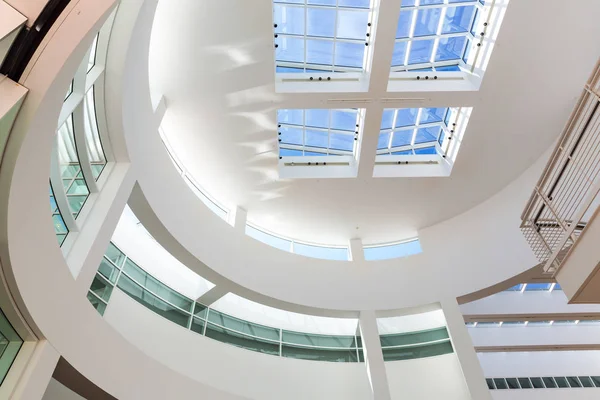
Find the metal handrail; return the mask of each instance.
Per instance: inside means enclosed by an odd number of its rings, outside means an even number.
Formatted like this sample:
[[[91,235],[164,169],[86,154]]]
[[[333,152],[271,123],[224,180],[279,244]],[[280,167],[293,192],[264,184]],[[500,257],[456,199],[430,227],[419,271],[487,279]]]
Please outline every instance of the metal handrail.
[[[556,275],[563,262],[575,243],[586,228],[589,219],[588,210],[599,200],[597,196],[600,191],[600,59],[592,72],[548,162],[529,199],[521,216],[522,222],[520,228],[539,261],[544,264],[543,269],[545,273]]]

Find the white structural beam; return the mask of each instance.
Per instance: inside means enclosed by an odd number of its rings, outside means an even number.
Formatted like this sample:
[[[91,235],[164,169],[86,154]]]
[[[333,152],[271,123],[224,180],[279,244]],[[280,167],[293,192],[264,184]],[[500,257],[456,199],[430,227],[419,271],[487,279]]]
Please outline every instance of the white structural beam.
[[[27,18],[12,7],[3,0],[0,0],[0,66],[9,50],[19,31],[26,22]]]
[[[389,34],[396,31],[401,4],[400,0],[392,1],[379,1],[375,9],[376,17],[373,24],[374,37],[372,39],[370,52],[372,61],[369,73],[369,95],[378,98],[386,98],[393,51],[395,43],[395,35]],[[383,103],[377,102],[368,104],[364,122],[359,137],[358,158],[358,178],[369,178],[373,176],[379,132],[384,108]]]
[[[154,113],[155,123],[157,128],[160,127],[160,126],[165,115],[167,110],[167,104],[165,96],[161,96],[159,100],[157,105],[154,108]]]
[[[42,399],[60,356],[60,355],[47,340],[41,340],[37,342],[24,342],[21,352],[29,350],[28,347],[32,347],[29,357],[25,365],[17,365],[26,360],[19,360],[20,354],[15,361],[8,374],[5,381],[0,389],[0,393],[4,394],[5,386],[9,384],[6,380],[10,380],[16,369],[20,374],[19,378],[10,395],[2,398],[35,400]]]
[[[18,112],[27,93],[27,89],[15,82],[4,76],[0,76],[0,160],[3,153],[9,133],[11,130]]]
[[[587,325],[583,323],[566,325],[554,324],[546,326],[526,326],[476,327],[468,328],[475,349],[479,352],[490,352],[548,350],[600,350],[600,325]]]
[[[245,229],[247,221],[247,210],[244,209],[238,206],[230,211],[228,217],[229,221],[228,222],[238,231],[245,233]]]
[[[220,286],[215,286],[203,294],[199,297],[198,297],[196,301],[206,306],[210,306],[217,301],[230,292],[226,287],[219,285]]]
[[[448,331],[456,354],[458,358],[471,399],[476,400],[491,400],[492,398],[485,382],[483,373],[470,337],[464,322],[463,317],[458,304],[455,298],[451,298],[442,301],[441,304],[446,320]]]
[[[361,311],[359,318],[359,325],[362,343],[366,369],[374,400],[391,400],[387,374],[382,351],[377,324],[377,319],[374,311]]]
[[[68,265],[77,282],[78,289],[83,297],[89,288],[115,229],[135,183],[134,169],[130,168],[130,163],[115,163],[111,171],[105,171],[109,174],[101,191],[88,200],[92,202],[90,212],[86,217],[82,226],[74,241],[66,259]],[[108,164],[107,169],[112,166]]]
[[[349,249],[352,261],[364,261],[364,253],[362,240],[359,238],[354,238],[349,241]]]
[[[461,305],[460,309],[464,316],[465,321],[470,322],[480,321],[533,320],[565,320],[588,319],[600,319],[600,305],[592,304],[569,304],[565,294],[560,290],[547,291],[515,292],[509,291],[501,292],[482,299]]]

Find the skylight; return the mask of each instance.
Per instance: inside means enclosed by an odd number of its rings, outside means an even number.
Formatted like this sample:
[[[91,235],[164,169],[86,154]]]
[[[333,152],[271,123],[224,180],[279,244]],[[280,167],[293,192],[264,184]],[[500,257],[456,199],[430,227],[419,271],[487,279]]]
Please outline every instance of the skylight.
[[[358,135],[359,119],[359,113],[357,109],[283,109],[278,111],[279,153],[280,157],[299,156],[353,156],[356,148],[356,139]]]
[[[409,109],[384,109],[380,131],[377,151],[377,155],[426,155],[445,154],[448,142],[445,138],[450,138],[454,130],[449,126],[451,121],[455,120],[456,109],[446,108],[413,108]]]
[[[281,73],[308,72],[363,72],[368,46],[368,32],[371,15],[370,8],[370,0],[274,0],[274,21],[276,72]]]
[[[485,0],[403,0],[396,33],[396,39],[392,61],[392,72],[413,71],[452,71],[471,70],[478,52],[471,49],[477,46],[487,25],[482,17]]]

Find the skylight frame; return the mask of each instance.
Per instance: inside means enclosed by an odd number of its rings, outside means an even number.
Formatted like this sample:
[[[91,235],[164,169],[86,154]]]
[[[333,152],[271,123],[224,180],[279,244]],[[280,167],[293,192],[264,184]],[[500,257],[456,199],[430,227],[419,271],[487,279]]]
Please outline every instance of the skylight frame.
[[[355,158],[357,153],[358,143],[357,139],[362,118],[361,110],[349,108],[345,109],[339,109],[296,109],[302,111],[303,115],[303,124],[301,125],[286,123],[278,120],[279,145],[278,147],[280,159],[285,158],[286,160],[295,159],[301,161],[316,157],[315,162],[341,161],[340,156]],[[355,129],[354,131],[332,128],[332,116],[335,111],[356,113],[356,118]],[[307,125],[307,111],[314,110],[326,110],[329,115],[328,128]],[[282,128],[288,128],[302,130],[303,136],[302,145],[288,143],[282,142],[281,135]],[[331,149],[332,134],[336,134],[347,135],[353,139],[352,150]],[[328,143],[326,148],[307,145],[307,131],[322,132],[327,132]],[[300,151],[304,154],[293,156],[280,154],[282,150]],[[288,111],[293,109],[280,109],[277,114],[282,111]],[[305,153],[315,153],[315,155],[308,155]]]
[[[273,0],[275,51],[275,65],[276,75],[293,76],[300,74],[317,74],[331,78],[341,73],[359,75],[366,71],[370,52],[369,44],[370,34],[369,30],[373,19],[373,0],[369,0],[369,8],[345,6],[339,4],[341,0],[336,0],[336,5],[308,4],[308,0],[303,0],[303,3],[290,3],[280,0]],[[367,21],[364,38],[357,39],[353,38],[337,38],[339,15],[340,11],[367,13]],[[334,31],[333,36],[317,36],[308,34],[308,17],[309,9],[324,9],[335,10]],[[303,34],[282,33],[279,29],[277,18],[275,14],[277,6],[289,8],[304,8],[304,27]],[[350,43],[364,47],[362,65],[358,67],[352,66],[336,65],[336,52],[338,43]],[[307,41],[320,40],[332,43],[331,65],[312,63],[308,62]],[[278,58],[282,39],[303,39],[304,49],[303,62],[298,61],[280,60]],[[279,68],[297,69],[297,71],[278,71]]]
[[[487,26],[493,14],[492,12],[496,1],[484,0],[466,0],[454,3],[444,0],[442,4],[436,4],[420,5],[421,0],[415,0],[415,6],[405,6],[401,7],[401,13],[412,12],[411,19],[411,24],[407,38],[396,38],[394,48],[395,52],[399,43],[407,43],[402,65],[391,65],[391,78],[407,73],[424,72],[424,69],[432,68],[432,72],[442,72],[457,75],[464,73],[475,73],[477,64],[484,41]],[[473,6],[475,11],[472,15],[466,32],[458,32],[442,33],[446,14],[449,8],[467,7],[465,6]],[[441,8],[437,29],[435,34],[414,37],[414,33],[418,12],[422,10],[436,9]],[[440,61],[434,61],[439,47],[440,40],[457,37],[464,37],[465,41],[460,52],[460,58]],[[408,64],[413,44],[422,40],[434,40],[428,63]],[[459,71],[438,71],[438,67],[456,66]],[[472,32],[480,32],[484,34],[477,35]],[[400,24],[400,14],[398,18]]]

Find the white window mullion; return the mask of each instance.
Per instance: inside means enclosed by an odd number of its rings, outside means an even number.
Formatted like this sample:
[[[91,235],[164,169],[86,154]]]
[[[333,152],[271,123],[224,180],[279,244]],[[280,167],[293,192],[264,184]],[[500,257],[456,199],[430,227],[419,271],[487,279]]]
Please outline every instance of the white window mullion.
[[[435,55],[436,55],[439,44],[444,23],[448,4],[448,0],[444,0],[444,6],[446,6],[441,9],[440,17],[436,31],[436,37],[434,41],[434,44],[432,48],[432,52],[430,57],[430,61],[432,64],[435,60]]]
[[[411,12],[413,12],[411,20],[411,25],[409,31],[409,39],[410,39],[407,44],[406,49],[404,63],[405,66],[408,65],[409,56],[411,50],[412,40],[414,36],[414,32],[416,24],[418,12],[418,8],[420,3],[420,0],[416,0],[415,2],[415,6],[416,8]]]
[[[392,122],[392,130],[390,134],[390,137],[388,141],[388,147],[387,145],[388,150],[390,150],[392,146],[392,140],[395,133],[395,128],[397,120],[398,110],[397,108],[394,112],[394,116]]]
[[[419,108],[416,119],[416,123],[415,126],[411,140],[411,146],[414,146],[417,133],[418,130],[420,125],[420,121],[422,113],[423,108]]]

